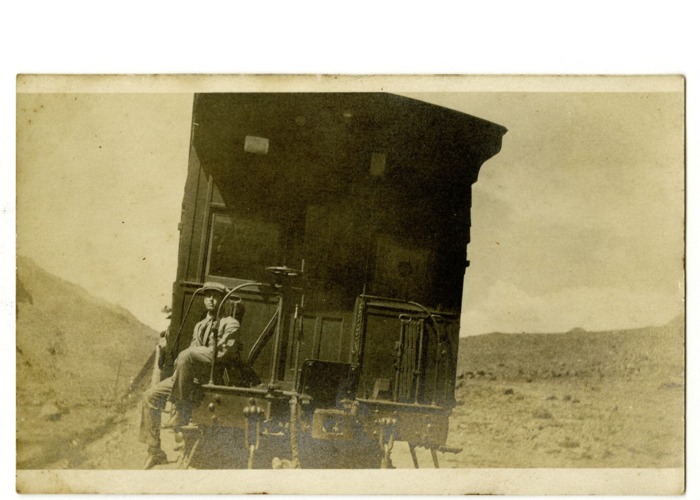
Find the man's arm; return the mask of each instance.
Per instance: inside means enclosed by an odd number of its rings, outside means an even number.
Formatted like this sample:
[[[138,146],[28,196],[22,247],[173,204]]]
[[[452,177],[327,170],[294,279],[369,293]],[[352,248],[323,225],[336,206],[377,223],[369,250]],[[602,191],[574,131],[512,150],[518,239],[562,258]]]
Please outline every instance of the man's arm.
[[[219,330],[217,346],[217,359],[225,363],[236,360],[240,358],[239,354],[242,348],[242,345],[239,338],[240,323],[234,318],[228,317],[222,319],[219,325]]]
[[[201,327],[203,323],[204,322],[200,321],[195,326],[193,330],[193,334],[191,342],[189,347],[194,347],[203,345],[202,344],[200,338],[200,333]]]

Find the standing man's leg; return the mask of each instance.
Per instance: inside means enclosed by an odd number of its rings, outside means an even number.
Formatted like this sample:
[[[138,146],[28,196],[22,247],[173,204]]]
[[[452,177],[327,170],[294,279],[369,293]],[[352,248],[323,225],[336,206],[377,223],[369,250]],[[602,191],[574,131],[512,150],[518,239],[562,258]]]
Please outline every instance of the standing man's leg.
[[[164,408],[173,387],[174,377],[169,377],[146,390],[143,397],[139,437],[139,441],[148,445],[148,456],[145,467],[148,469],[154,466],[167,461],[167,458],[161,448],[160,431],[161,417],[161,413]]]

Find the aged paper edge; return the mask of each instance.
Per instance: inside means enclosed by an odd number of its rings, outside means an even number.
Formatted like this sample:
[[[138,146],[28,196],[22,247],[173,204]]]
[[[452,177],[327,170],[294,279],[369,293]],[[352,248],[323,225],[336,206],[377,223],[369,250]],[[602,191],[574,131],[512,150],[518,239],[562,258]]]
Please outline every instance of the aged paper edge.
[[[89,93],[112,92],[136,93],[181,92],[344,92],[454,92],[682,92],[685,87],[685,78],[681,75],[548,75],[357,75],[17,75],[17,93]]]
[[[461,495],[473,494],[528,495],[677,495],[683,494],[685,478],[683,468],[664,469],[493,469],[385,470],[335,470],[169,471],[109,471],[23,470],[17,471],[17,491],[21,493],[57,493],[160,494],[190,493],[207,494],[356,494],[434,495],[438,494]]]

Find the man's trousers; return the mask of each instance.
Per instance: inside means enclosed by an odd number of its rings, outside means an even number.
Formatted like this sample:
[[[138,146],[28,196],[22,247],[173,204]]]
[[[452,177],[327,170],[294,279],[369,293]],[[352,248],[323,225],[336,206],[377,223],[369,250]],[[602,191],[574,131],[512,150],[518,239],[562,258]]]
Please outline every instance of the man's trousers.
[[[143,398],[139,440],[149,446],[149,451],[154,452],[160,449],[160,436],[161,414],[167,402],[171,401],[176,407],[182,404],[190,405],[196,385],[195,379],[202,383],[209,380],[212,356],[212,349],[208,347],[198,346],[186,349],[180,353],[175,362],[175,370],[173,376],[163,380],[145,391]]]

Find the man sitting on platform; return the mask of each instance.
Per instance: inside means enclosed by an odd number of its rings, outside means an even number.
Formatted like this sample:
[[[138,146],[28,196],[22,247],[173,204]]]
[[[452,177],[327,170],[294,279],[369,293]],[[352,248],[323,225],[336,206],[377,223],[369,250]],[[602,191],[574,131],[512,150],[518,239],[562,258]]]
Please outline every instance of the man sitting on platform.
[[[139,440],[149,445],[145,469],[167,462],[167,457],[161,448],[160,435],[161,413],[167,401],[172,403],[174,411],[169,421],[164,424],[162,428],[176,428],[188,424],[192,408],[192,397],[196,387],[196,381],[205,382],[209,380],[213,355],[213,340],[215,336],[215,318],[217,307],[227,291],[226,286],[213,282],[204,283],[202,290],[207,316],[195,325],[191,345],[179,354],[175,361],[175,369],[172,377],[165,379],[144,392]],[[233,316],[221,318],[218,325],[217,352],[216,357],[218,366],[242,365],[241,351],[242,347],[238,334],[244,310],[243,304],[238,303]]]

